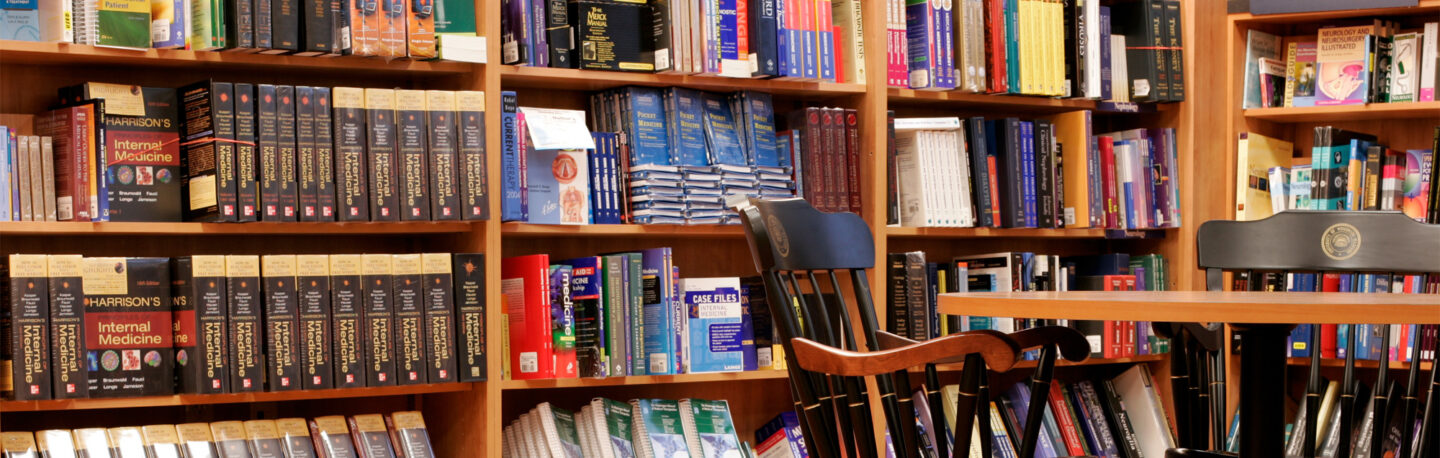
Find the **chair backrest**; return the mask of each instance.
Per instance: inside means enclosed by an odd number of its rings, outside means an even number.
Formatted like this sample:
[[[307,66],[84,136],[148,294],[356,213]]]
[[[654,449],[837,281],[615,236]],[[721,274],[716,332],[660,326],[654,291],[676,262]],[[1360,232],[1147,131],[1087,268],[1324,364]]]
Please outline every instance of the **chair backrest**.
[[[867,269],[874,266],[874,241],[868,225],[859,216],[852,213],[822,213],[801,198],[778,200],[754,200],[749,203],[759,211],[760,221],[751,221],[745,226],[757,266],[757,270],[762,272],[773,269],[787,271],[845,269]]]
[[[1286,211],[1258,221],[1207,221],[1197,231],[1197,257],[1199,267],[1207,270],[1207,290],[1223,290],[1221,272],[1225,270],[1266,270],[1410,272],[1440,272],[1440,225],[1419,223],[1399,212]]]

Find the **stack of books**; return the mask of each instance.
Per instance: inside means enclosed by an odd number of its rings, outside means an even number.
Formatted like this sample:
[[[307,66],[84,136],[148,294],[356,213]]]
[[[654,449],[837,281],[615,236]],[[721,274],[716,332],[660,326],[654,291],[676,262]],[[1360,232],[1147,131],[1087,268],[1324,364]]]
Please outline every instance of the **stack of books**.
[[[370,414],[347,416],[324,416],[311,419],[288,418],[240,421],[226,421],[102,428],[98,427],[69,430],[55,429],[30,432],[8,431],[3,433],[3,452],[5,456],[22,457],[51,456],[114,456],[137,457],[154,456],[221,457],[270,456],[305,457],[356,457],[391,456],[399,458],[434,458],[438,455],[431,443],[422,414],[417,411],[402,411],[386,415]]]
[[[1377,103],[1394,103],[1436,101],[1435,92],[1440,75],[1437,71],[1437,55],[1440,51],[1440,22],[1427,22],[1418,29],[1402,29],[1398,22],[1373,18],[1362,25],[1345,26],[1325,25],[1314,34],[1283,37],[1254,28],[1247,30],[1243,108],[1301,107]]]
[[[681,278],[669,247],[585,257],[553,262],[544,254],[505,258],[502,262],[502,293],[515,308],[525,308],[526,314],[510,313],[508,330],[502,341],[506,346],[507,361],[503,366],[506,379],[537,379],[747,371],[774,369],[778,358],[773,358],[775,342],[763,285],[756,277]]]
[[[637,457],[672,457],[681,456],[726,457],[754,456],[747,444],[740,441],[727,402],[688,398],[679,400],[657,399],[633,399],[627,403],[605,398],[595,398],[576,412],[542,402],[504,427],[502,447],[506,456]]]

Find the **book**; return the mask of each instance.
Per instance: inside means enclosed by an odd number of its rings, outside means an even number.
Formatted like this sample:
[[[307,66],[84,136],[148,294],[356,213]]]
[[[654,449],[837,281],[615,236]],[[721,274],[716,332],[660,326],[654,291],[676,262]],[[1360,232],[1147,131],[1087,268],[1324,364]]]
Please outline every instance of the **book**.
[[[397,378],[396,383],[402,385],[427,383],[426,337],[424,333],[425,309],[424,287],[422,281],[423,266],[420,254],[394,254],[391,260],[391,279],[393,303],[394,354]]]
[[[152,16],[151,2],[146,0],[121,0],[100,3],[96,14],[97,40],[94,45],[127,48],[148,48],[152,46],[150,31]]]
[[[424,90],[395,90],[396,107],[395,116],[398,126],[396,143],[398,147],[396,170],[399,206],[401,220],[431,220],[431,199],[429,169],[430,152],[428,142],[426,94]]]
[[[631,401],[634,424],[634,433],[637,456],[691,456],[681,421],[680,407],[678,401],[661,399],[636,399]]]
[[[509,339],[509,360],[513,371],[512,380],[553,378],[556,374],[555,367],[553,332],[551,325],[551,309],[549,277],[549,256],[541,254],[502,259],[501,294],[505,300],[510,328],[514,330]]]
[[[1374,29],[1370,26],[1356,26],[1354,27],[1333,27],[1321,28],[1318,32],[1316,60],[1317,64],[1317,83],[1316,105],[1336,105],[1365,103],[1370,89],[1370,73],[1374,70],[1367,56],[1371,51],[1369,41],[1366,37]]]
[[[397,458],[436,458],[436,452],[430,441],[425,423],[422,414],[417,411],[402,411],[385,416],[385,423],[390,433],[391,439],[397,453]]]
[[[49,330],[51,353],[51,395],[56,399],[86,398],[90,395],[88,380],[89,372],[84,320],[83,261],[80,255],[48,255],[47,260],[49,299]],[[11,314],[12,325],[17,315]],[[223,294],[221,303],[223,308]]]
[[[1261,108],[1284,107],[1284,85],[1286,64],[1278,59],[1260,58],[1259,64],[1262,91]]]
[[[329,87],[314,87],[314,135],[313,142],[315,163],[313,167],[316,183],[316,220],[324,222],[336,221],[336,193],[335,152],[332,110],[332,93]]]
[[[1114,379],[1115,394],[1119,399],[1131,421],[1142,452],[1146,454],[1162,453],[1167,449],[1175,447],[1174,440],[1158,394],[1153,384],[1154,380],[1146,366],[1133,366]]]
[[[1259,58],[1280,59],[1280,37],[1257,29],[1248,29],[1245,61],[1243,109],[1262,107],[1262,98],[1261,75],[1259,65]]]
[[[396,384],[396,363],[395,336],[397,332],[393,286],[392,256],[385,254],[364,254],[361,259],[361,274],[363,317],[362,331],[367,378],[364,386],[391,386]]]
[[[227,342],[230,387],[233,392],[260,391],[264,389],[265,377],[262,314],[264,304],[262,300],[260,282],[261,267],[259,257],[251,255],[227,255],[225,261],[227,303],[229,321]]]
[[[463,382],[487,380],[485,310],[486,306],[484,260],[484,254],[457,254],[452,255],[452,276],[456,318],[455,334],[457,343],[456,356],[458,379]]]
[[[458,124],[456,118],[456,94],[452,91],[429,90],[424,92],[428,138],[426,140],[429,151],[425,160],[428,171],[429,187],[427,191],[430,198],[429,213],[434,220],[456,220],[461,218],[457,161],[458,155]]]
[[[195,458],[215,458],[219,456],[209,423],[185,423],[175,425],[177,440],[184,456]]]
[[[349,416],[347,420],[351,435],[356,445],[357,458],[380,458],[395,457],[392,443],[389,438],[388,429],[382,415],[375,414]]]
[[[525,195],[525,175],[521,169],[521,161],[526,152],[520,150],[520,143],[524,134],[519,127],[517,95],[512,91],[506,91],[501,93],[501,167],[501,217],[503,221],[527,221]]]
[[[365,111],[364,90],[357,88],[337,87],[332,90],[334,110],[334,170],[337,219],[341,221],[370,221],[369,188],[369,168],[370,158],[367,154],[368,137],[367,118]]]
[[[642,301],[641,325],[643,332],[643,349],[640,358],[645,367],[645,375],[660,375],[677,373],[678,369],[673,361],[676,355],[675,328],[676,317],[672,317],[672,292],[675,287],[671,273],[673,269],[673,261],[670,248],[655,248],[642,251],[640,256],[642,265],[639,282],[642,287]]]
[[[456,168],[458,175],[459,208],[464,220],[484,220],[489,218],[489,209],[486,150],[484,109],[485,105],[484,93],[477,91],[457,91],[455,99],[458,112],[455,116],[459,122],[458,131]]]
[[[181,190],[178,177],[180,162],[178,102],[175,89],[131,86],[91,82],[59,89],[62,102],[72,103],[92,99],[105,99],[103,123],[105,141],[100,168],[115,179],[101,180],[105,190],[101,213],[113,221],[175,222],[181,221]]]
[[[235,102],[233,84],[203,81],[178,89],[184,115],[182,122],[184,145],[182,149],[186,166],[180,177],[188,199],[184,211],[184,218],[189,221],[237,222],[236,155],[236,144],[231,142],[236,138]]]
[[[234,91],[235,153],[235,177],[237,197],[237,221],[242,222],[259,221],[261,214],[259,181],[257,180],[260,167],[257,148],[256,94],[254,84],[236,83],[232,86]]]
[[[451,256],[447,253],[425,253],[421,256],[421,299],[424,315],[422,327],[424,364],[426,375],[423,379],[431,383],[452,382],[456,380],[455,332],[455,303],[453,299],[453,281],[451,269]]]
[[[1284,190],[1273,187],[1276,183],[1269,179],[1270,169],[1290,164],[1294,146],[1290,142],[1265,136],[1252,132],[1241,133],[1237,150],[1237,169],[1236,210],[1235,219],[1240,220],[1259,220],[1272,215],[1271,199],[1278,190],[1283,196]]]
[[[575,305],[573,300],[571,279],[573,270],[569,265],[559,264],[551,264],[547,270],[550,288],[548,292],[551,306],[549,318],[553,342],[555,378],[573,378],[578,376],[578,357],[576,337],[576,322]]]
[[[281,440],[280,433],[274,420],[250,420],[242,422],[245,433],[245,441],[248,447],[250,455],[254,457],[277,457],[285,455],[284,448]]]
[[[335,369],[331,352],[334,335],[332,331],[330,257],[326,255],[296,255],[296,287],[298,322],[301,386],[305,389],[328,389],[334,387],[334,375]]]
[[[207,394],[228,392],[230,387],[228,349],[228,302],[225,255],[196,255],[174,258],[171,261],[173,297],[177,300],[173,310],[176,326],[174,339],[180,390],[185,393]]]
[[[743,326],[743,319],[746,314],[742,306],[740,280],[735,277],[681,279],[679,286],[688,318],[688,336],[685,342],[689,373],[724,372],[745,370],[745,353],[754,351],[753,329]]]
[[[180,457],[182,453],[176,427],[168,424],[157,424],[140,427],[142,436],[144,449],[148,456],[165,457]]]
[[[279,114],[278,87],[274,85],[262,84],[257,86],[256,99],[257,110],[256,125],[256,145],[261,209],[261,221],[283,221],[281,189],[282,174],[281,170]]]
[[[792,411],[784,411],[755,431],[755,442],[757,446],[757,452],[764,456],[786,456],[796,458],[803,458],[809,456],[806,448],[798,415]]]
[[[366,147],[368,175],[369,209],[371,221],[396,221],[400,216],[397,199],[396,148],[397,136],[395,118],[395,90],[367,88],[364,92],[364,102],[366,121],[368,132]]]
[[[0,434],[0,454],[8,458],[40,458],[45,451],[37,445],[36,436],[30,432],[22,432],[8,431]]]
[[[143,434],[140,427],[117,427],[109,428],[105,431],[111,444],[110,452],[119,457],[133,457],[148,456],[144,443]],[[87,452],[87,456],[99,453]]]
[[[9,277],[9,296],[5,313],[9,328],[7,332],[10,341],[5,344],[10,353],[5,355],[10,367],[10,379],[13,384],[12,392],[14,400],[46,400],[52,397],[49,317],[50,313],[47,259],[45,255],[25,255],[13,254],[8,257]],[[101,343],[98,348],[109,348]]]
[[[573,412],[554,406],[547,402],[542,402],[536,407],[541,427],[541,431],[536,432],[540,435],[541,449],[548,452],[551,456],[583,456],[577,431],[576,419]]]
[[[376,33],[378,44],[376,55],[385,58],[399,58],[406,57],[408,50],[406,15],[410,2],[402,0],[386,0],[380,2],[378,10],[371,12],[376,28]]]
[[[570,266],[570,298],[573,304],[574,330],[578,376],[583,377],[603,377],[608,375],[608,362],[606,348],[606,334],[605,317],[608,311],[600,300],[604,289],[602,282],[602,258],[591,256],[562,261],[562,264]]]
[[[288,457],[302,457],[306,458],[318,456],[314,445],[313,445],[306,420],[299,418],[281,418],[274,421],[282,447],[284,455]]]
[[[79,456],[88,456],[91,452],[101,456],[109,456],[111,445],[109,437],[105,428],[81,428],[73,431],[74,439]]]
[[[341,458],[358,456],[355,445],[351,438],[349,428],[344,416],[323,416],[311,419],[308,423],[312,440],[318,453],[319,458]]]
[[[652,72],[656,70],[655,59],[645,59],[647,51],[653,56],[654,31],[649,15],[653,13],[643,5],[582,0],[569,3],[569,17],[586,19],[576,21],[574,38],[577,43],[572,58],[575,68],[601,70],[641,72]],[[621,31],[640,31],[640,33],[621,33]]]
[[[707,458],[722,458],[740,453],[741,447],[730,412],[729,404],[725,400],[711,401],[691,398],[679,401],[681,423],[686,433],[689,446],[696,455]]]
[[[263,283],[265,352],[267,391],[285,391],[301,389],[300,358],[296,351],[297,345],[301,343],[299,330],[298,301],[296,294],[296,255],[266,255],[261,257],[261,274]]]
[[[170,288],[168,282],[170,275],[168,258],[124,258],[96,257],[83,259],[83,285],[86,298],[85,315],[87,358],[96,358],[101,371],[89,371],[90,397],[115,397],[174,394],[174,359]],[[96,336],[96,341],[89,341],[89,336]]]
[[[366,386],[368,358],[366,354],[367,342],[366,331],[368,324],[364,317],[366,301],[362,287],[363,255],[347,255],[337,254],[329,256],[330,293],[332,345],[333,383],[338,388]]]
[[[296,212],[298,221],[312,222],[320,220],[319,197],[319,178],[317,169],[316,134],[316,111],[315,88],[308,86],[296,86],[294,91],[296,156],[295,170],[297,203]],[[328,117],[328,112],[321,111],[320,115]]]
[[[209,427],[220,458],[249,458],[250,454],[246,439],[246,434],[244,423],[240,421],[222,421],[210,423]]]

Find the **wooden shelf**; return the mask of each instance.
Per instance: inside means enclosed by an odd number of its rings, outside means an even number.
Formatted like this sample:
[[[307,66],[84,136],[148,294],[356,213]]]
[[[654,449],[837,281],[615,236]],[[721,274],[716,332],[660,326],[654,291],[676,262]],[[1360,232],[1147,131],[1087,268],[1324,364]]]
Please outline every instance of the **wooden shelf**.
[[[160,236],[191,235],[309,235],[341,236],[348,235],[404,235],[466,233],[477,223],[457,221],[428,222],[357,222],[257,223],[135,222],[0,222],[0,235],[56,235],[79,236],[127,235]]]
[[[1152,354],[1121,358],[1091,358],[1079,363],[1072,362],[1061,358],[1057,358],[1056,367],[1077,367],[1111,365],[1119,365],[1157,362],[1165,359],[1169,354]],[[936,370],[945,371],[959,371],[963,369],[963,363],[938,365]],[[1028,361],[1021,361],[1013,366],[1011,370],[1034,368],[1038,362],[1032,360]]]
[[[1365,121],[1374,120],[1427,118],[1440,120],[1440,102],[1404,102],[1400,103],[1378,103],[1374,104],[1304,107],[1292,107],[1260,108],[1244,110],[1245,118],[1285,123],[1347,121]]]
[[[501,225],[503,234],[521,237],[626,237],[717,238],[743,237],[743,228],[738,225],[663,225],[623,224],[609,225],[605,224],[583,225],[553,225],[518,223],[511,222]]]
[[[1343,368],[1345,364],[1345,359],[1326,358],[1321,360],[1321,367],[1336,368]],[[1379,367],[1379,360],[1361,359],[1355,361],[1355,368],[1375,369]],[[1310,358],[1306,357],[1291,357],[1287,359],[1287,363],[1292,366],[1310,367]],[[1391,370],[1408,370],[1412,364],[1408,362],[1391,361],[1389,365]],[[1421,362],[1420,370],[1425,371],[1432,371],[1433,363],[1426,361]]]
[[[884,231],[888,237],[895,238],[1033,238],[1092,239],[1107,238],[1107,232],[1118,233],[1127,236],[1110,238],[1142,238],[1137,236],[1147,236],[1151,233],[1163,234],[1172,229],[1151,229],[1135,231],[1108,231],[1104,229],[1085,228],[1081,229],[1000,228],[931,227],[907,227],[887,226]]]
[[[540,380],[506,380],[501,382],[502,390],[520,390],[562,388],[574,388],[692,383],[728,383],[764,380],[782,380],[788,378],[788,371],[776,370],[758,370],[754,371],[719,373],[689,374],[595,378],[546,379]]]
[[[830,96],[863,94],[867,87],[862,84],[838,83],[807,81],[749,79],[712,76],[618,72],[505,65],[500,67],[503,89],[521,88],[594,91],[630,85],[663,87],[678,86],[706,90],[724,91],[753,90],[775,94],[803,96]]]
[[[1082,110],[1093,110],[1111,113],[1140,113],[1170,110],[1175,104],[1163,104],[1107,103],[1084,99],[1067,99],[1036,96],[976,94],[956,91],[926,91],[891,87],[887,89],[890,102],[908,104],[942,104],[946,106],[975,108],[1002,109],[1008,113],[1021,113],[1038,114]]]
[[[1288,13],[1264,15],[1253,15],[1248,12],[1229,14],[1230,20],[1236,22],[1277,23],[1292,23],[1311,22],[1343,18],[1367,17],[1376,16],[1413,15],[1418,16],[1428,14],[1433,17],[1436,12],[1440,10],[1440,0],[1419,0],[1416,7],[1376,8],[1362,8],[1333,11],[1298,13]]]
[[[27,65],[86,65],[101,64],[142,66],[147,68],[176,67],[250,68],[289,71],[300,69],[329,70],[341,71],[347,74],[385,74],[418,76],[425,74],[463,74],[477,71],[481,66],[477,64],[441,61],[420,61],[404,59],[386,60],[378,58],[350,56],[326,57],[313,56],[307,57],[270,55],[247,53],[154,49],[137,50],[62,43],[34,42],[0,40],[0,59],[6,66]]]
[[[31,401],[0,401],[0,412],[23,412],[136,408],[242,403],[283,402],[327,399],[381,397],[469,391],[473,383],[448,383],[402,386],[275,392],[260,392],[204,395],[190,394],[159,396],[119,398],[101,398]]]

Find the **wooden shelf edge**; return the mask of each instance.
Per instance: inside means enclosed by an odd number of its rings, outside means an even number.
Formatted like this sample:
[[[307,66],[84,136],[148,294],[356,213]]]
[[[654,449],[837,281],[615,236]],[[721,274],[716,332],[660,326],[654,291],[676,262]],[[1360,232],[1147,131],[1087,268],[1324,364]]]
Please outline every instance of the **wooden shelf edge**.
[[[450,221],[427,221],[423,222],[343,222],[247,223],[145,222],[0,222],[0,235],[74,235],[78,236],[123,235],[171,236],[178,235],[257,235],[264,234],[287,235],[380,235],[389,234],[404,235],[461,233],[470,231],[478,222]]]
[[[865,84],[821,82],[815,81],[772,80],[672,74],[641,73],[503,65],[499,67],[503,85],[507,87],[598,90],[629,85],[654,86],[660,87],[677,86],[701,89],[729,91],[747,89],[771,93],[802,95],[850,95],[863,94],[866,90]]]
[[[1139,355],[1134,357],[1114,358],[1091,358],[1077,363],[1062,359],[1057,360],[1056,367],[1079,367],[1149,363],[1161,361],[1168,357],[1168,353],[1162,354]],[[963,363],[938,365],[936,370],[945,371],[958,371],[963,370]],[[1037,364],[1037,360],[1019,361],[1011,370],[1034,368]]]
[[[1245,118],[1286,123],[1338,121],[1345,120],[1371,120],[1417,118],[1427,118],[1440,119],[1440,102],[1401,102],[1397,103],[1378,103],[1358,105],[1348,105],[1297,107],[1252,108],[1243,111]]]
[[[0,401],[0,412],[25,412],[159,407],[243,403],[251,403],[396,396],[469,391],[474,384],[464,383],[430,384],[420,385],[277,392],[263,392],[220,394],[183,394],[177,395],[119,398],[99,398],[29,401]]]
[[[1087,228],[1067,229],[1013,228],[976,228],[954,227],[907,227],[887,226],[884,231],[888,237],[901,238],[1107,238],[1106,229]],[[1132,231],[1127,232],[1144,233],[1157,232],[1162,234],[1175,228],[1161,228]]]
[[[506,391],[540,389],[601,387],[688,383],[730,383],[769,380],[782,380],[788,378],[788,372],[780,370],[759,370],[741,372],[637,376],[598,378],[545,379],[539,380],[506,380],[501,383],[501,389]]]
[[[0,40],[0,60],[9,65],[50,64],[109,64],[187,66],[198,64],[237,67],[338,70],[367,73],[444,74],[460,74],[476,71],[482,64],[447,61],[424,61],[404,59],[387,60],[363,56],[311,57],[231,52],[178,50],[170,49],[134,49],[112,48],[65,43]]]
[[[1336,368],[1343,368],[1345,364],[1345,359],[1329,358],[1322,358],[1321,363],[1321,367]],[[1379,368],[1379,360],[1360,359],[1355,361],[1355,368],[1374,369]],[[1306,357],[1289,357],[1286,362],[1291,366],[1309,367],[1310,363],[1310,358]],[[1407,370],[1411,367],[1411,363],[1391,360],[1389,367],[1392,370]],[[1433,363],[1426,361],[1421,362],[1420,370],[1425,371],[1430,371],[1433,367]]]
[[[566,225],[553,225],[518,223],[511,222],[501,225],[501,232],[507,235],[521,237],[566,237],[581,236],[604,237],[632,237],[636,236],[718,238],[743,237],[743,228],[738,225],[664,225],[618,224]]]
[[[1298,13],[1288,13],[1261,15],[1254,15],[1248,12],[1233,13],[1228,15],[1231,22],[1282,23],[1305,22],[1344,18],[1378,16],[1433,14],[1436,10],[1440,10],[1440,0],[1419,0],[1416,6],[1412,7],[1378,8],[1361,8],[1341,10]]]

